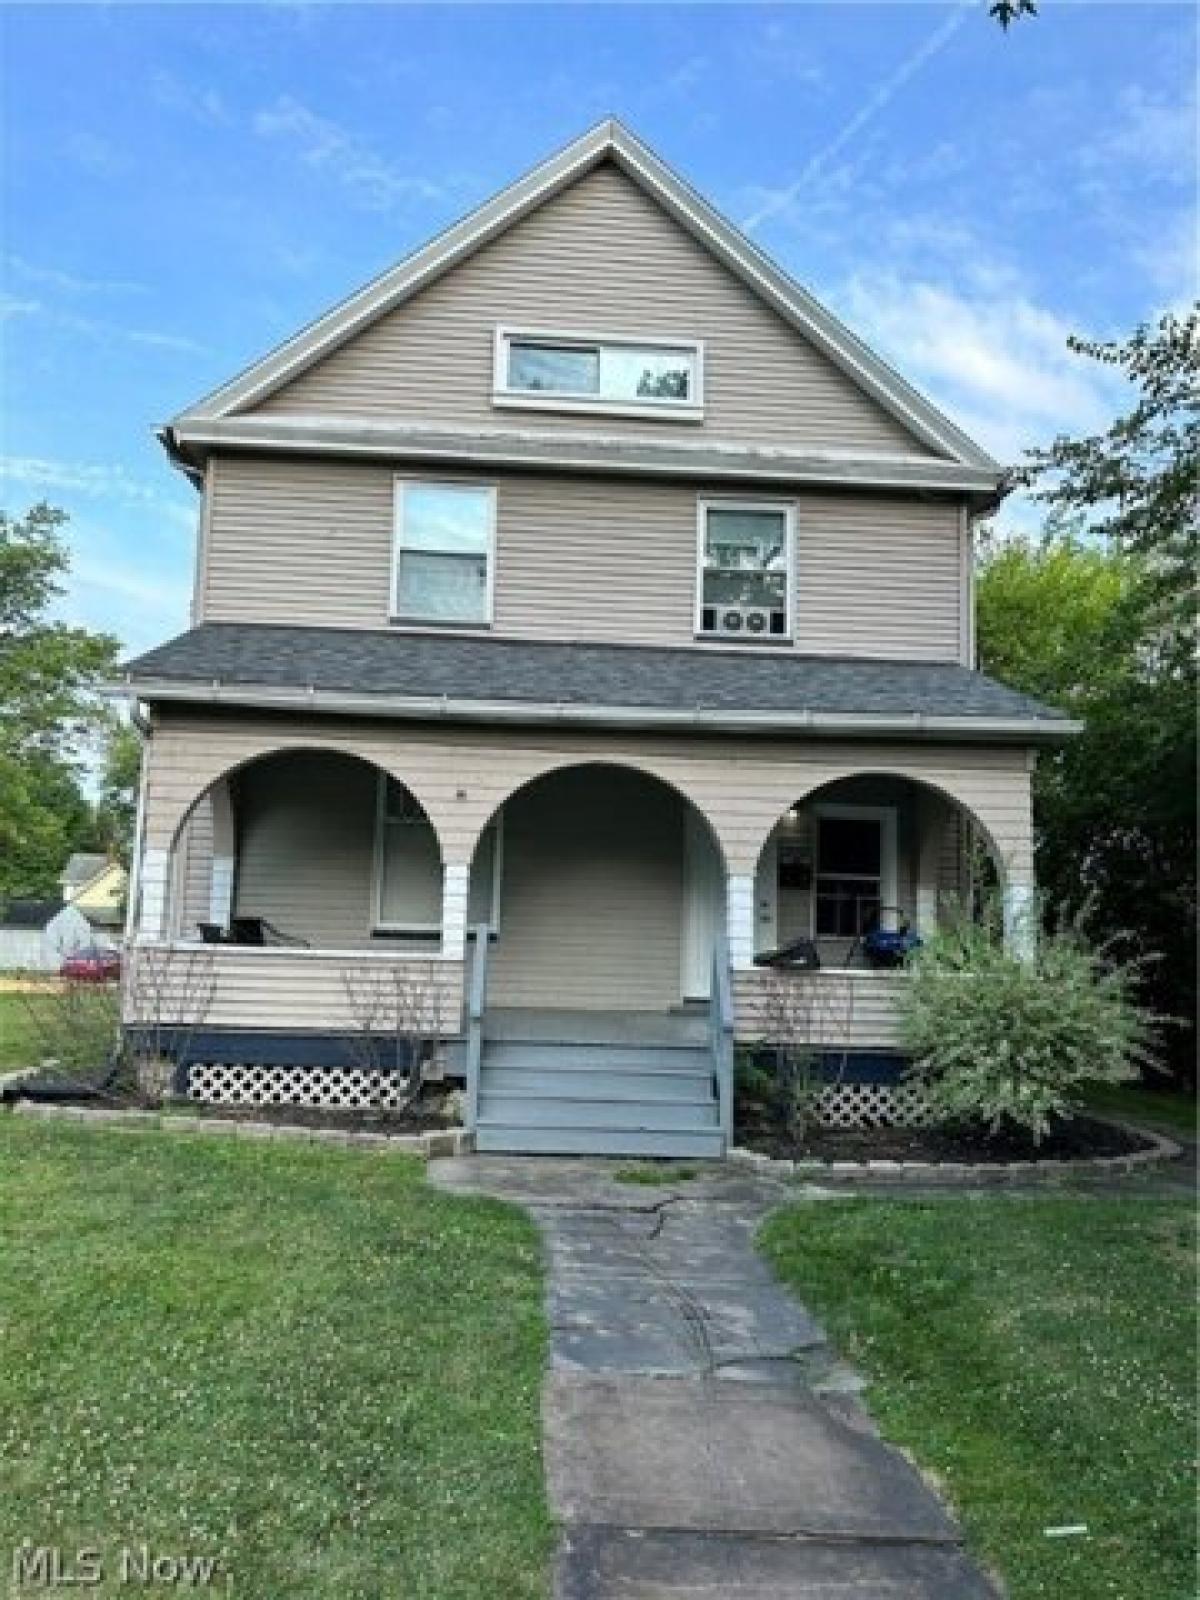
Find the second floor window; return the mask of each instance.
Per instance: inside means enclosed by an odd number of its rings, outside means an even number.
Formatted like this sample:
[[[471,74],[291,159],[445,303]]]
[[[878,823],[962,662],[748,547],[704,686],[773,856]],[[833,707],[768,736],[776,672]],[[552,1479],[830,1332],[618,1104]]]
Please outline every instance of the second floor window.
[[[698,587],[697,631],[700,635],[752,641],[788,638],[790,632],[793,517],[790,505],[759,502],[711,502],[701,502],[699,510],[700,567]]]
[[[536,333],[500,328],[497,338],[495,388],[497,400],[518,403],[573,406],[582,409],[680,412],[698,416],[701,403],[701,355],[699,343],[661,344],[657,342]]]
[[[485,624],[490,621],[495,493],[489,486],[397,480],[395,507],[395,550],[392,610],[398,620],[446,623]]]

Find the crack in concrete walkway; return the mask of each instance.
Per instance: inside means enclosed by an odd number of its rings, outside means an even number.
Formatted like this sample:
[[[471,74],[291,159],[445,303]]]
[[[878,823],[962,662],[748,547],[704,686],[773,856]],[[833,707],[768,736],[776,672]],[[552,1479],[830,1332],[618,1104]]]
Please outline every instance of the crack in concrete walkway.
[[[996,1592],[963,1553],[960,1532],[943,1503],[905,1456],[881,1441],[859,1396],[862,1380],[831,1350],[819,1325],[777,1280],[753,1247],[754,1232],[770,1208],[807,1193],[771,1179],[714,1166],[693,1180],[654,1190],[615,1182],[619,1161],[483,1156],[430,1162],[430,1180],[440,1187],[502,1198],[529,1209],[546,1241],[551,1349],[543,1396],[546,1476],[551,1509],[563,1528],[555,1576],[556,1600],[973,1600],[993,1600]]]

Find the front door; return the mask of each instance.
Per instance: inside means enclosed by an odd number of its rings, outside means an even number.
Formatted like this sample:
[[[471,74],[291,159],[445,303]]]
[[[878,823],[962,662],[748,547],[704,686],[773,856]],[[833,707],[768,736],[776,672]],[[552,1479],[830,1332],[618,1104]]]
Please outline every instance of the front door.
[[[724,873],[719,852],[706,823],[689,807],[685,807],[683,865],[684,873],[683,922],[681,945],[681,991],[684,999],[706,999],[710,995],[713,958],[716,941],[724,925],[725,893]]]

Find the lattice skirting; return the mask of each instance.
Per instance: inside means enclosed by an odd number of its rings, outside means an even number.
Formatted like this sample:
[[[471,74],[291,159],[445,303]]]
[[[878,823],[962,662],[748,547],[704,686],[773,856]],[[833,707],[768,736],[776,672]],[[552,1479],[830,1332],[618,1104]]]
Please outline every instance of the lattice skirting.
[[[817,1119],[823,1126],[846,1128],[853,1127],[926,1126],[934,1120],[922,1092],[912,1084],[847,1083],[829,1085],[821,1093],[817,1108]]]
[[[304,1067],[226,1063],[192,1063],[187,1070],[187,1098],[216,1104],[277,1105],[356,1109],[388,1108],[399,1104],[399,1087],[405,1083],[393,1074],[354,1068]]]

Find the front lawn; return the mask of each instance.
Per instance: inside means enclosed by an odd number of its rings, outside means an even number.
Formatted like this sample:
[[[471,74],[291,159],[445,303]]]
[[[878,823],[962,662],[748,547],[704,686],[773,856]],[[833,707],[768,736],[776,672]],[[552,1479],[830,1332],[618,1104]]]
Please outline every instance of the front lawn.
[[[0,1118],[0,1483],[0,1552],[18,1544],[101,1547],[114,1563],[121,1545],[220,1558],[219,1593],[259,1598],[544,1596],[552,1533],[542,1491],[539,1402],[545,1336],[538,1246],[532,1224],[506,1206],[431,1191],[418,1164],[399,1156],[261,1140],[81,1128]]]
[[[962,1517],[972,1549],[1004,1576],[1013,1600],[1190,1600],[1195,1593],[1193,1443],[1195,1292],[1194,1217],[1189,1203],[1151,1198],[1132,1187],[1111,1194],[959,1195],[926,1200],[836,1200],[802,1203],[768,1220],[760,1243],[782,1277],[823,1319],[839,1348],[872,1379],[868,1400],[887,1437],[906,1446],[943,1483]],[[1045,1530],[1081,1525],[1086,1535],[1049,1536]]]
[[[10,990],[0,990],[0,1073],[34,1066],[42,1052],[26,999],[21,993]]]
[[[1162,1126],[1194,1137],[1197,1133],[1197,1097],[1174,1090],[1153,1088],[1140,1084],[1107,1084],[1095,1083],[1085,1086],[1083,1098],[1087,1106],[1098,1113],[1152,1126]]]

